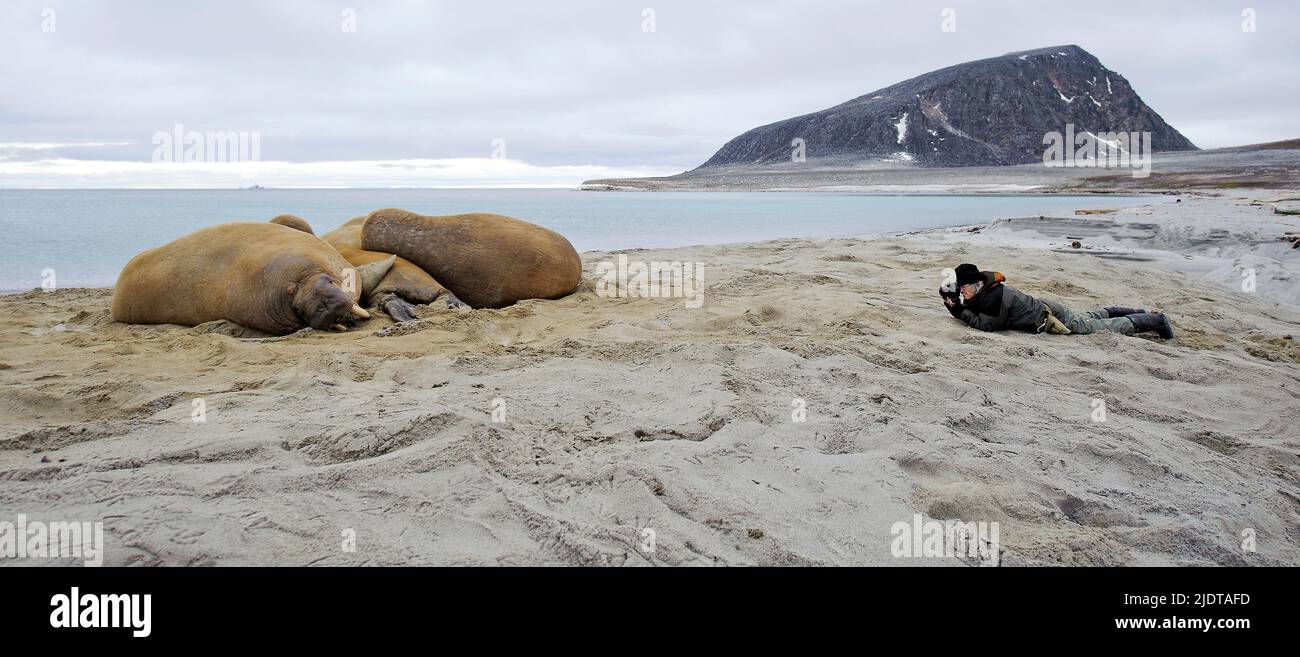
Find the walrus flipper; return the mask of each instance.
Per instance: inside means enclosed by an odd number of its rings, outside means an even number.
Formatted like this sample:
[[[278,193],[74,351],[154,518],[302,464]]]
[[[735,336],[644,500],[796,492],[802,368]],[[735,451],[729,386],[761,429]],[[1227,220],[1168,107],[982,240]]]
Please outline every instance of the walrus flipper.
[[[395,323],[411,322],[419,318],[414,315],[414,310],[417,304],[411,302],[398,293],[389,292],[375,298],[375,305],[381,308]],[[460,312],[468,312],[473,309],[447,290],[444,295],[447,309]]]
[[[388,294],[378,300],[378,305],[392,318],[394,322],[400,323],[413,321],[418,318],[412,312],[415,306],[396,294]]]

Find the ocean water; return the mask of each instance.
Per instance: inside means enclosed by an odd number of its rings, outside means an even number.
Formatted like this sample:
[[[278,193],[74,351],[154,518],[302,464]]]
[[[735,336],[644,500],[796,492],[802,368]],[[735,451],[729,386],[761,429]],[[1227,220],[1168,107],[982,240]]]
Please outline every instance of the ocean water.
[[[579,251],[648,248],[758,241],[778,238],[855,236],[986,222],[996,218],[1048,214],[1072,214],[1075,209],[1120,207],[1163,201],[1164,197],[1024,195],[972,196],[890,196],[837,193],[587,192],[547,189],[338,189],[330,190],[0,190],[0,237],[8,247],[0,266],[0,290],[14,291],[41,287],[45,271],[52,270],[57,287],[111,287],[122,267],[136,254],[203,227],[229,221],[265,221],[278,214],[295,214],[309,220],[319,235],[376,208],[397,207],[432,215],[480,212],[505,214],[548,227],[568,237]]]

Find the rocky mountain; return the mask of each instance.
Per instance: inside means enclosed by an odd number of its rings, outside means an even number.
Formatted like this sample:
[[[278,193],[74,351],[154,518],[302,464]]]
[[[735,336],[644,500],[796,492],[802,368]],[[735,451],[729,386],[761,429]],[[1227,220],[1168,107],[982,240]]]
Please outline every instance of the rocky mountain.
[[[800,138],[807,161],[823,164],[850,165],[889,161],[927,167],[948,167],[1023,164],[1043,161],[1044,137],[1049,132],[1065,133],[1067,124],[1073,124],[1075,133],[1150,132],[1153,151],[1196,150],[1194,145],[1143,102],[1123,76],[1104,67],[1096,57],[1076,45],[1069,45],[1014,53],[958,65],[931,72],[814,113],[755,128],[729,141],[696,171],[722,166],[791,163]]]

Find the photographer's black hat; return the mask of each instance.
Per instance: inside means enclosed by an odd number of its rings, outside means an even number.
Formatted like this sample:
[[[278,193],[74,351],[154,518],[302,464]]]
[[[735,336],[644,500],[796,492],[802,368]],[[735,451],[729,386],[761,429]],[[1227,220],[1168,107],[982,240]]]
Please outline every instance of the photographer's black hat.
[[[959,287],[973,283],[982,282],[984,278],[978,267],[973,264],[965,263],[960,265],[955,269],[956,277],[956,282]]]

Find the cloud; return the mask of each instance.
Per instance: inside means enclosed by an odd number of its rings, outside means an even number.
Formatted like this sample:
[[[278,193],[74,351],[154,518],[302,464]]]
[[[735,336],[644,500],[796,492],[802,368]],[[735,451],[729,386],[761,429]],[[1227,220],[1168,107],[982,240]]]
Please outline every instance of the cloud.
[[[267,161],[207,163],[203,162],[149,162],[61,159],[48,159],[29,161],[0,161],[0,179],[6,187],[43,188],[158,188],[162,187],[215,188],[247,187],[257,184],[266,187],[358,187],[381,188],[404,187],[540,187],[572,188],[579,181],[595,178],[665,175],[670,172],[658,169],[608,167],[596,165],[564,166],[538,166],[514,160],[483,158],[454,158],[448,159],[294,162]]]
[[[940,31],[942,5],[906,2],[833,1],[716,3],[681,0],[569,0],[559,3],[348,0],[355,12],[356,32],[346,32],[342,8],[308,0],[155,2],[142,0],[19,0],[7,4],[0,30],[0,142],[80,144],[57,151],[62,158],[148,162],[151,136],[178,123],[199,131],[255,131],[262,135],[263,158],[285,163],[477,159],[491,155],[493,139],[507,139],[511,157],[550,177],[560,166],[681,171],[696,167],[730,138],[752,127],[821,109],[916,75],[960,62],[1043,46],[1078,43],[1128,78],[1146,102],[1200,146],[1215,147],[1296,137],[1291,117],[1300,101],[1300,87],[1291,83],[1300,58],[1291,41],[1300,28],[1300,5],[1283,0],[1255,1],[1257,31],[1243,33],[1241,9],[1209,1],[1136,3],[1125,0],[1027,3],[1008,0],[956,3],[956,33]],[[55,10],[56,31],[42,31],[42,11]],[[656,11],[654,32],[642,31],[646,5]],[[5,160],[46,158],[10,151]]]
[[[0,150],[51,150],[72,147],[94,147],[117,146],[129,145],[128,142],[70,142],[66,143],[48,142],[0,142]]]

